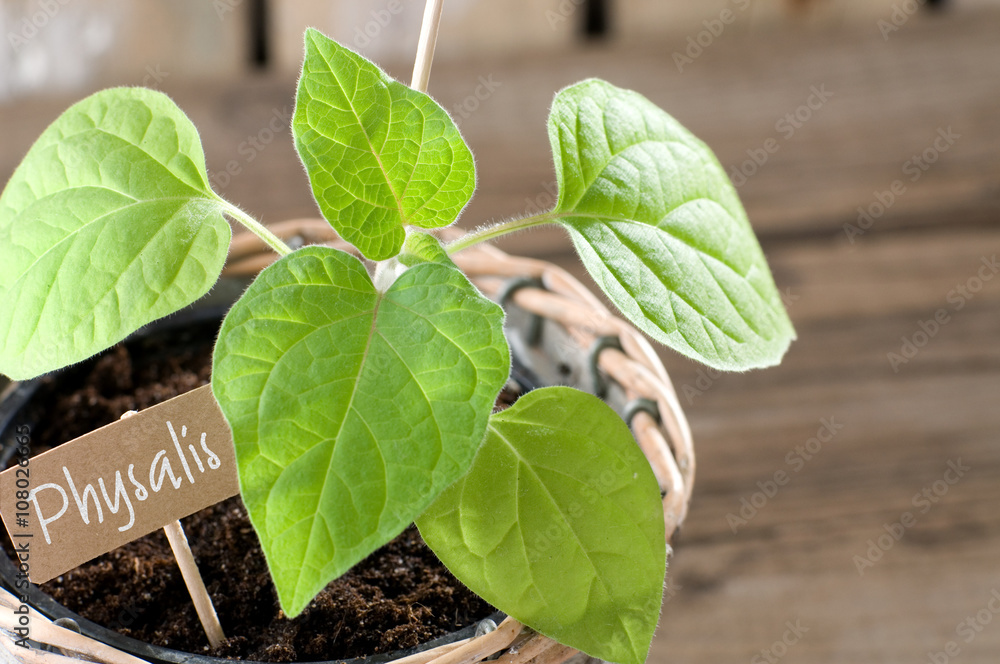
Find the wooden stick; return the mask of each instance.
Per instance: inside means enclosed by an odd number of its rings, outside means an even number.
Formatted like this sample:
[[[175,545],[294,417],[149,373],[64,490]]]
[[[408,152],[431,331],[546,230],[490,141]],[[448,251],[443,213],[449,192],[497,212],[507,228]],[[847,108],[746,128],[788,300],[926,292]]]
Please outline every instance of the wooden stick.
[[[392,661],[391,664],[432,664],[435,659],[456,649],[463,646],[469,642],[472,638],[468,638],[449,644],[418,653]]]
[[[111,664],[146,664],[144,661],[73,631],[54,624],[30,606],[28,612],[31,640],[66,649],[89,656],[91,660]],[[20,617],[12,612],[20,606],[20,601],[4,589],[0,589],[0,628],[11,631],[24,626],[20,621]],[[42,661],[56,661],[57,655],[34,650],[25,650],[19,646],[14,646],[15,651],[25,662]]]
[[[179,520],[167,525],[163,528],[179,566],[185,583],[194,603],[197,613],[212,648],[216,648],[226,639],[213,604],[196,564],[188,542]]]
[[[411,83],[411,87],[422,92],[427,91],[440,23],[443,6],[443,0],[427,0],[421,30]]]
[[[211,647],[215,648],[226,639],[213,604],[197,566],[180,521],[175,521],[166,525],[163,529],[179,567],[184,581],[193,602],[200,621],[207,636]],[[136,414],[136,411],[128,411],[122,415],[120,419],[126,419]]]
[[[508,616],[494,631],[468,641],[463,645],[433,660],[428,664],[474,664],[494,654],[510,645],[523,629],[523,625]]]

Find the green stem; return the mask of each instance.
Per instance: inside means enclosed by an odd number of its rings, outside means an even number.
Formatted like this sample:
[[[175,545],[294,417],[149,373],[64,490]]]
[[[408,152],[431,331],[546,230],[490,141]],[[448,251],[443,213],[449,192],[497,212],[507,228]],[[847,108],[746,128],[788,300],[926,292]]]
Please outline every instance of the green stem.
[[[492,240],[507,234],[550,223],[564,215],[554,212],[550,212],[512,220],[487,227],[478,229],[456,240],[445,247],[448,254],[453,254],[485,241]]]
[[[224,199],[217,197],[222,204],[224,213],[228,215],[245,226],[249,230],[254,233],[277,253],[283,256],[290,254],[292,250],[286,243],[255,219],[234,205]]]

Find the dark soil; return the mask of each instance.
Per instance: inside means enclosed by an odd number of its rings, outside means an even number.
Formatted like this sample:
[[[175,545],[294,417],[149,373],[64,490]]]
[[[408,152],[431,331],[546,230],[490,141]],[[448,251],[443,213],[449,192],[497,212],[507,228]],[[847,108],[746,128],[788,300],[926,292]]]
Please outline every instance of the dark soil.
[[[41,586],[53,598],[84,617],[136,639],[182,651],[225,657],[275,662],[331,660],[383,653],[414,646],[460,628],[491,614],[494,609],[455,579],[428,549],[413,526],[330,585],[293,621],[282,615],[260,546],[238,496],[184,519],[183,525],[228,639],[218,649],[210,649],[164,535],[160,530],[104,555]],[[180,355],[168,355],[164,343],[144,342],[141,348],[117,346],[90,366],[69,372],[69,389],[61,377],[58,393],[47,387],[25,415],[36,424],[32,439],[41,451],[118,419],[126,410],[143,409],[209,382],[212,333],[188,334],[201,344]]]

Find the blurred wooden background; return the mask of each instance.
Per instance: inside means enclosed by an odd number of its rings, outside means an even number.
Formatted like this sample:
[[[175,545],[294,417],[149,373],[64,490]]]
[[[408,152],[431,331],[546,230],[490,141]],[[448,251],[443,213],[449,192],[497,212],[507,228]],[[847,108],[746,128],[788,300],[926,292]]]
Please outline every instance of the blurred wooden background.
[[[580,40],[581,3],[559,1],[491,3],[455,0],[449,8],[430,91],[455,116],[478,158],[480,189],[461,221],[467,226],[552,205],[553,178],[544,122],[555,89],[593,75],[645,93],[706,140],[737,183],[800,335],[781,368],[739,375],[717,375],[663,351],[696,436],[699,466],[693,506],[670,568],[664,611],[650,663],[787,662],[865,663],[926,662],[995,663],[1000,653],[1000,532],[1000,282],[993,266],[1000,244],[1000,7],[986,0],[953,1],[951,11],[892,14],[907,1],[819,2],[813,13],[791,19],[776,1],[743,2],[617,3],[607,39]],[[200,129],[218,192],[266,221],[316,214],[288,133],[302,28],[312,23],[350,42],[388,3],[324,5],[289,0],[272,5],[269,69],[250,70],[249,0],[220,0],[233,10],[220,17],[213,2],[105,3],[111,22],[78,14],[73,39],[92,51],[93,67],[73,80],[56,81],[57,21],[15,51],[0,43],[0,177],[4,181],[45,125],[89,89],[110,84],[147,84],[171,94]],[[407,0],[364,49],[406,81],[421,3]],[[508,250],[544,257],[582,274],[560,232],[541,231],[506,241]],[[0,3],[5,35],[33,3]],[[737,17],[718,34],[703,35],[721,14],[727,7]],[[787,473],[787,484],[771,486],[778,470]],[[119,46],[132,55],[107,63]],[[31,81],[48,80],[40,97]]]

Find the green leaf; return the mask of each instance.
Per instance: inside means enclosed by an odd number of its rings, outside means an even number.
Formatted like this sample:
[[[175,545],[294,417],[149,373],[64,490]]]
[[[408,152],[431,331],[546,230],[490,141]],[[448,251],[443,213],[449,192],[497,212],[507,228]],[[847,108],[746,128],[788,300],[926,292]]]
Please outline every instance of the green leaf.
[[[530,391],[509,409],[491,417],[487,436],[468,474],[443,493],[416,522],[426,542],[458,579],[493,605],[541,633],[595,657],[624,664],[640,664],[645,660],[659,615],[666,562],[664,522],[659,489],[649,465],[621,418],[598,398],[563,386]]]
[[[430,97],[390,78],[377,66],[311,28],[305,34],[306,52],[292,126],[297,149],[305,166],[320,210],[339,234],[372,260],[384,260],[397,255],[403,243],[405,224],[427,229],[446,226],[453,222],[470,199],[476,183],[473,158],[450,116]]]
[[[455,269],[428,262],[407,270],[383,295],[376,291],[360,260],[341,251],[311,246],[291,254],[264,270],[226,317],[215,352],[212,385],[216,397],[233,430],[243,500],[259,536],[285,613],[294,617],[328,583],[403,530],[438,493],[466,472],[481,442],[494,401],[509,373],[509,352],[502,332],[503,310],[485,298]]]
[[[204,156],[196,129],[180,109],[164,94],[136,87],[102,91],[72,106],[42,134],[13,175],[0,198],[0,372],[16,379],[25,379],[77,362],[113,345],[144,324],[178,310],[202,296],[218,280],[232,233],[208,184]]]
[[[795,335],[761,250],[731,182],[709,148],[666,113],[639,94],[598,80],[587,80],[558,93],[548,122],[560,192],[555,215],[568,230],[587,271],[627,318],[645,333],[683,354],[718,369],[743,370],[778,363]]]
[[[454,263],[438,239],[430,234],[419,232],[413,232],[408,235],[404,244],[403,249],[399,256],[399,260],[403,265],[411,267],[424,262],[432,262],[451,267],[456,267]]]

